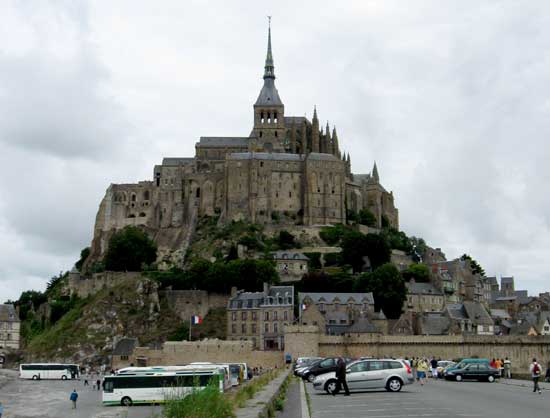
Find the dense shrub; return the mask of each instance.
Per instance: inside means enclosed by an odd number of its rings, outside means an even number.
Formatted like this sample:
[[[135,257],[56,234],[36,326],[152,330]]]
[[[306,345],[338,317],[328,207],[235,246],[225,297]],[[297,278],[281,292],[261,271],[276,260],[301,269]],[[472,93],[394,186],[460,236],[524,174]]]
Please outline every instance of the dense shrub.
[[[166,418],[180,418],[184,417],[201,418],[205,418],[234,417],[233,408],[232,404],[224,394],[219,391],[217,385],[213,384],[201,390],[197,390],[187,395],[178,394],[177,392],[164,404],[163,415]]]
[[[156,245],[148,236],[145,232],[138,228],[133,226],[127,226],[113,235],[110,240],[108,249],[105,258],[105,266],[107,270],[118,271],[141,271],[144,265],[148,265],[155,262],[157,253],[157,249]]]

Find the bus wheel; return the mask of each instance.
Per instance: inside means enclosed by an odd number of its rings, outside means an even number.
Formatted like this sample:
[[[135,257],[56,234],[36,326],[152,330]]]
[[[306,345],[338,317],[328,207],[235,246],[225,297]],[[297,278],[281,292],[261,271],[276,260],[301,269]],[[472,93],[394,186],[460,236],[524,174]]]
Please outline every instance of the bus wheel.
[[[124,406],[128,406],[126,407],[132,406],[132,401],[130,397],[123,397],[121,400],[121,404]]]
[[[32,380],[38,380],[38,376],[37,375],[33,375]]]
[[[61,378],[61,380],[67,380],[67,376],[66,375],[62,375]]]

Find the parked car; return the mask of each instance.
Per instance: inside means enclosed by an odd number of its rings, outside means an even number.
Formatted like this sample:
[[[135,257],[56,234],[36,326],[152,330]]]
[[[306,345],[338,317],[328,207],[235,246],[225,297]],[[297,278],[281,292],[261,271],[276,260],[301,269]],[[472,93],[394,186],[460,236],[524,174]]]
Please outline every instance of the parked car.
[[[456,363],[452,361],[446,360],[442,360],[437,362],[437,368],[438,378],[443,378],[444,376],[444,371],[449,368],[453,367]]]
[[[314,366],[324,359],[313,360],[312,358],[312,360],[305,363],[301,366],[295,369],[294,373],[296,376],[303,377],[303,374],[307,372],[310,368]]]
[[[294,371],[295,370],[299,368],[305,367],[317,361],[323,359],[320,357],[299,357],[296,361],[293,367]]]
[[[313,364],[308,368],[302,372],[301,377],[305,380],[312,382],[318,375],[330,372],[334,372],[338,369],[337,362],[340,357],[330,357],[322,360]],[[353,360],[345,357],[344,361],[348,364]]]
[[[414,380],[410,366],[404,360],[386,359],[371,359],[367,360],[360,360],[350,363],[347,367],[346,381],[350,390],[386,389],[387,391],[396,392],[400,391],[404,385],[412,384]],[[324,390],[328,393],[338,393],[338,387],[335,371],[317,376],[312,383],[315,390]]]
[[[445,375],[445,380],[454,380],[458,382],[468,379],[475,380],[493,382],[500,376],[500,370],[491,367],[486,363],[469,363],[460,368],[455,368],[448,370]]]
[[[466,365],[471,364],[487,364],[488,367],[490,362],[489,359],[471,358],[466,358],[461,360],[456,364],[452,366],[447,366],[449,367],[445,368],[443,373],[446,378],[447,374],[456,370],[464,368]]]

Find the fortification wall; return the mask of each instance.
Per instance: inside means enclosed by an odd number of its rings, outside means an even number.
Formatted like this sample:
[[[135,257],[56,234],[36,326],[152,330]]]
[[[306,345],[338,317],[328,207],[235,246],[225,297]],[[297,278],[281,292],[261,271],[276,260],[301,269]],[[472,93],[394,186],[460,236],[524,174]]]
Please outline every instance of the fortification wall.
[[[362,356],[385,357],[410,357],[414,356],[437,357],[444,359],[451,359],[471,357],[490,358],[503,358],[508,357],[512,362],[512,371],[516,373],[525,373],[528,368],[532,358],[537,358],[543,365],[550,360],[550,337],[546,336],[531,337],[499,336],[390,336],[354,334],[341,336],[313,335],[316,327],[308,326],[287,327],[285,337],[286,351],[295,358],[301,356],[341,356],[358,357]]]
[[[121,361],[113,366],[117,368],[126,367],[131,364],[152,366],[157,365],[172,365],[187,364],[193,362],[209,362],[220,363],[245,362],[251,367],[281,367],[284,363],[284,354],[279,351],[261,351],[253,350],[252,341],[225,341],[214,339],[214,340],[170,342],[165,342],[162,349],[152,349],[144,347],[137,347],[127,361]]]
[[[211,308],[226,308],[230,295],[209,293],[203,290],[167,290],[159,293],[164,296],[170,308],[183,320],[189,320],[190,316],[197,315],[204,317]]]
[[[137,272],[117,272],[107,271],[105,272],[93,274],[91,278],[88,278],[72,273],[69,276],[68,284],[69,294],[84,298],[94,294],[105,288],[111,288],[115,286],[119,283],[126,280],[136,280],[141,277],[141,273]]]

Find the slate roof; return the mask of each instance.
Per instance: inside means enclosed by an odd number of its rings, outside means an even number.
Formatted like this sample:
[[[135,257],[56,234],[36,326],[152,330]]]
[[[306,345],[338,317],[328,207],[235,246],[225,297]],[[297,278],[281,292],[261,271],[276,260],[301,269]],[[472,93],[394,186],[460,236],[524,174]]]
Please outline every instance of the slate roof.
[[[448,304],[446,308],[450,318],[456,320],[463,320],[468,319],[467,313],[466,312],[462,304]]]
[[[201,147],[248,147],[249,139],[248,137],[200,137],[200,141],[195,145],[200,148]]]
[[[282,106],[283,104],[281,100],[276,87],[273,79],[264,79],[264,84],[256,101],[254,106]]]
[[[490,276],[492,277],[486,277],[487,282],[492,286],[498,286],[498,282],[496,277],[494,276]]]
[[[348,313],[344,311],[330,311],[325,314],[325,319],[327,323],[331,320],[336,320],[339,324],[341,320],[344,320],[348,321],[349,319]],[[330,324],[333,325],[335,324]]]
[[[0,304],[0,321],[7,322],[20,322],[19,318],[15,309],[14,305],[10,304]]]
[[[294,286],[271,286],[268,292],[267,296],[274,297],[278,296],[278,295],[283,297],[288,296],[292,298],[293,301],[294,290]]]
[[[132,354],[134,350],[134,349],[137,345],[138,341],[136,338],[121,338],[123,339],[119,340],[115,347],[113,351],[113,355],[122,356],[128,356]]]
[[[495,301],[513,301],[517,300],[517,296],[500,296],[495,298]]]
[[[168,158],[163,158],[162,163],[163,166],[177,166],[185,164],[193,163],[195,162],[195,158],[173,157],[166,157]]]
[[[284,119],[285,127],[290,128],[293,123],[294,123],[296,127],[301,127],[299,126],[303,125],[304,121],[308,124],[310,124],[309,120],[305,117],[301,116],[285,116]]]
[[[299,292],[298,295],[300,303],[303,303],[304,299],[308,297],[316,304],[320,303],[322,298],[325,303],[332,303],[336,297],[341,303],[346,305],[351,297],[357,303],[364,303],[361,301],[366,300],[366,303],[374,305],[374,300],[372,292],[364,293],[328,293],[306,292]]]
[[[467,314],[469,318],[474,324],[487,325],[493,325],[494,322],[484,306],[481,303],[477,302],[464,301],[463,304]]]
[[[321,153],[310,153],[307,158],[310,160],[330,161],[341,161],[340,159],[335,156],[331,154]]]
[[[512,277],[501,277],[501,285],[503,288],[505,284],[514,284],[514,278]]]
[[[303,156],[298,154],[282,153],[276,153],[254,152],[243,152],[241,153],[232,153],[227,157],[232,160],[250,160],[254,159],[261,160],[289,161],[303,161]]]
[[[441,313],[428,313],[420,317],[420,327],[422,335],[447,335],[451,324],[451,320],[446,316]]]
[[[527,322],[523,322],[520,324],[516,324],[510,328],[510,335],[527,335],[529,331],[533,326],[533,325]]]
[[[413,294],[422,294],[439,295],[443,295],[443,293],[437,289],[430,283],[424,283],[410,282],[405,284],[408,290],[408,293]]]
[[[246,308],[248,309],[259,308],[263,301],[264,297],[264,292],[241,292],[231,298],[229,302],[230,308],[239,309]]]
[[[355,323],[351,325],[347,328],[346,332],[351,333],[380,333],[379,329],[365,317],[359,317]]]
[[[279,260],[286,260],[284,259],[293,260],[301,260],[306,261],[310,259],[302,253],[298,252],[280,251],[276,251],[271,253],[274,259]]]
[[[505,310],[503,309],[491,309],[490,311],[491,315],[493,318],[502,319],[507,319],[511,318],[510,314]]]

